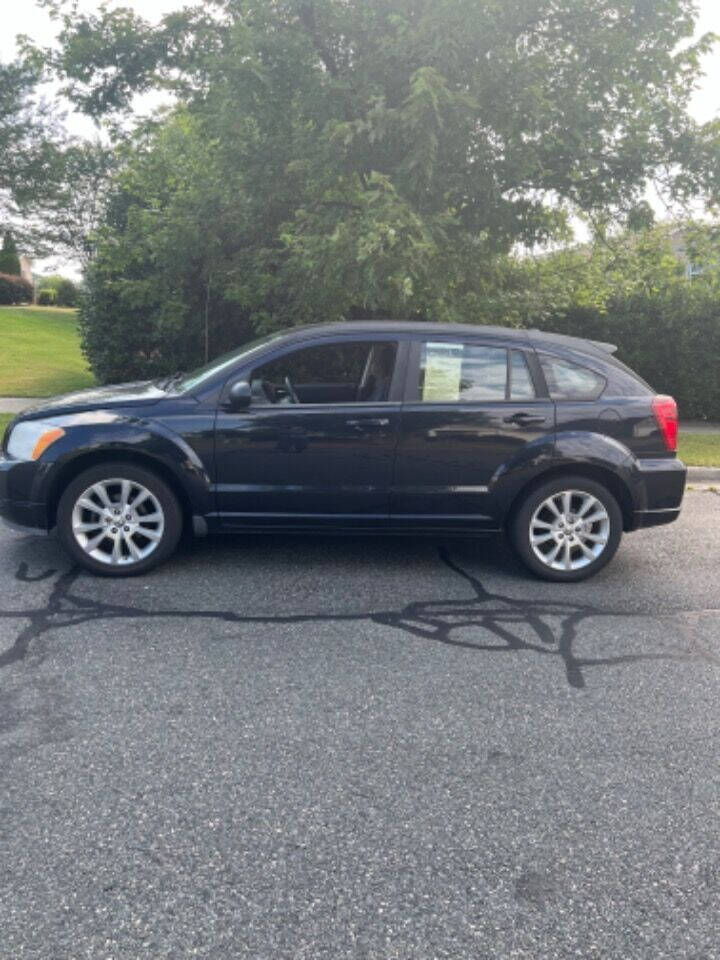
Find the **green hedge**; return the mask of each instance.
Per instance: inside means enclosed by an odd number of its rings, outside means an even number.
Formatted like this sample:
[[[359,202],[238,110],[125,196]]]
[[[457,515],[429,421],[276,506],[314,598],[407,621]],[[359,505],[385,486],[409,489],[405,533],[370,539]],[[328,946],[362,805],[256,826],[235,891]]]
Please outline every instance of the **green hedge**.
[[[0,304],[7,305],[26,303],[32,303],[34,291],[31,284],[20,276],[0,273]]]
[[[661,295],[636,293],[626,298],[611,298],[605,311],[577,308],[549,317],[541,323],[542,328],[617,344],[619,357],[640,374],[659,392],[672,394],[678,402],[682,417],[720,420],[720,295],[711,287],[687,283]]]
[[[79,299],[79,288],[71,279],[57,275],[41,278],[37,284],[37,302],[41,305],[67,307],[77,307]]]

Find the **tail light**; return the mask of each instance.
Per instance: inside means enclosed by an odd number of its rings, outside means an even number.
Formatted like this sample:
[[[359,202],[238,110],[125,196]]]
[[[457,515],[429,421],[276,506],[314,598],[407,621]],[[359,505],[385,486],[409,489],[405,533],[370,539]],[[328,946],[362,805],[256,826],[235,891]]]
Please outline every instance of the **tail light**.
[[[653,411],[667,450],[675,453],[677,449],[678,427],[678,411],[676,401],[670,396],[657,395],[653,398],[652,405]]]

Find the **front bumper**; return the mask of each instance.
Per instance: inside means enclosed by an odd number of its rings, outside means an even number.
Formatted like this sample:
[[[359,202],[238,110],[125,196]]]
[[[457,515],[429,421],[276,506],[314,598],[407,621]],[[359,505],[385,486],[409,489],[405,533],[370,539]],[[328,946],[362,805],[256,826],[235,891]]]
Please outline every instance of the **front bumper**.
[[[9,526],[25,529],[29,528],[41,532],[48,532],[48,511],[46,502],[33,499],[33,492],[36,487],[37,463],[10,459],[0,452],[0,516]]]
[[[634,530],[674,522],[679,516],[687,479],[687,469],[681,460],[673,458],[664,459],[642,459],[635,462],[635,508],[630,529]]]

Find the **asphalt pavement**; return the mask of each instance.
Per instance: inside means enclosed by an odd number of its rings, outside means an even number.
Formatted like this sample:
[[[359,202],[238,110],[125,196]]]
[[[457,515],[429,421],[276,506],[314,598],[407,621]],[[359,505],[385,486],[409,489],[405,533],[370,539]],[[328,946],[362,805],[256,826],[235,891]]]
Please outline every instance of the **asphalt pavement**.
[[[255,960],[430,960],[434,958],[630,958],[704,960],[720,957],[720,496],[696,490],[677,524],[628,536],[611,566],[585,585],[551,585],[528,579],[500,540],[466,541],[255,538],[208,540],[185,546],[165,568],[143,578],[110,582],[74,571],[54,540],[0,533],[0,958],[251,958]]]

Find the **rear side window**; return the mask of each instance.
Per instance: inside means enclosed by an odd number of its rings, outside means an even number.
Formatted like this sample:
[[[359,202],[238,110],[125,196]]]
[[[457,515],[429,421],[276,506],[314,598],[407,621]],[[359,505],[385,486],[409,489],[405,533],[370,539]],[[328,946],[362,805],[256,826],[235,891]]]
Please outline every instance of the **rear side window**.
[[[551,398],[557,400],[594,400],[600,397],[606,386],[605,378],[591,369],[567,360],[552,356],[540,354],[539,357],[545,377]]]
[[[419,383],[419,397],[421,401],[439,403],[501,401],[506,400],[508,365],[508,350],[502,348],[455,342],[425,342],[422,347]]]

